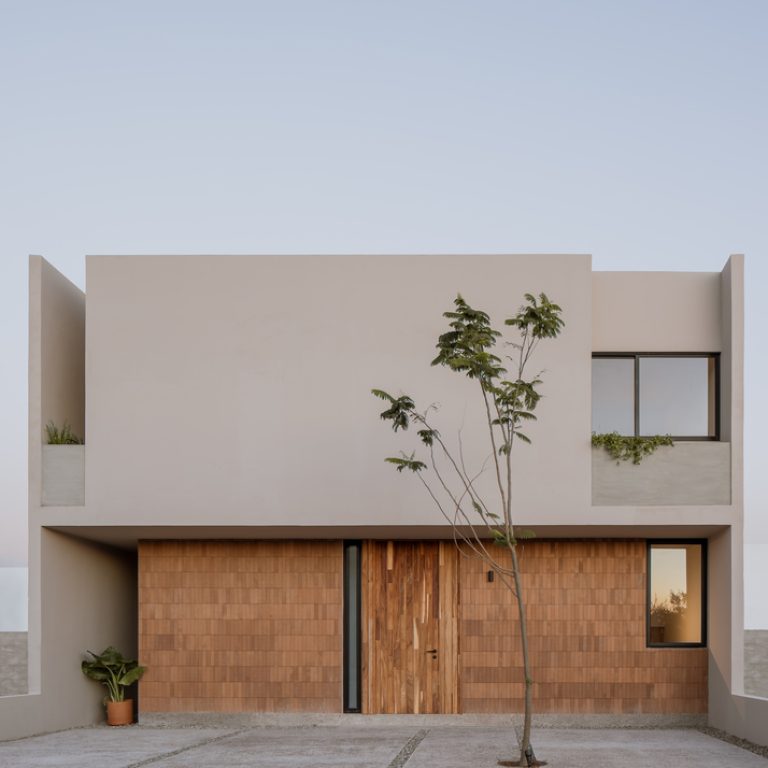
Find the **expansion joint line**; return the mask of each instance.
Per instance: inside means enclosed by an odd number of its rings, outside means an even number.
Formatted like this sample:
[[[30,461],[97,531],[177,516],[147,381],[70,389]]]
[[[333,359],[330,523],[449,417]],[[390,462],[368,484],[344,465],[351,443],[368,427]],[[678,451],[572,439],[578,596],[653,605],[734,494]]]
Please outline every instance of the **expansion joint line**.
[[[402,768],[408,761],[419,745],[428,734],[428,729],[422,729],[409,739],[400,751],[386,768]]]
[[[218,742],[234,737],[251,729],[250,726],[233,731],[229,731],[223,735],[217,736],[202,740],[193,744],[182,747],[178,749],[144,759],[126,766],[126,768],[143,768],[143,767],[194,749]]]

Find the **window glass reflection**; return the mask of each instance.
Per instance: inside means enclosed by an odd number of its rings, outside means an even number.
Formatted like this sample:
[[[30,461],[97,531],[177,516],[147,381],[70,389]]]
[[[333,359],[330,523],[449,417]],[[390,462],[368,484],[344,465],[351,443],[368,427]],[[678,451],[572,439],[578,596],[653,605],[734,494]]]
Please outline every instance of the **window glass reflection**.
[[[668,434],[683,437],[714,437],[714,359],[705,357],[639,357],[639,393],[640,435]]]
[[[703,582],[702,544],[653,544],[650,549],[650,593],[649,597],[650,619],[650,644],[702,643]]]
[[[599,434],[614,432],[624,435],[634,435],[634,358],[592,358],[592,431]]]
[[[592,431],[596,433],[618,432],[623,435],[669,435],[678,439],[718,439],[717,390],[717,355],[668,356],[640,354],[627,356],[594,356],[592,362]]]

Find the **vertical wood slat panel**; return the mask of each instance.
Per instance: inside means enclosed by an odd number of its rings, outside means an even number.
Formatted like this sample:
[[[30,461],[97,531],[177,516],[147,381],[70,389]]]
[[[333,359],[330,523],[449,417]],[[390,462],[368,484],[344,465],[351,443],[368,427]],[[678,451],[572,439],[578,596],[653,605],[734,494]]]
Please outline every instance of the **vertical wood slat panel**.
[[[459,556],[455,542],[439,542],[439,639],[438,643],[440,664],[440,712],[444,714],[455,714],[460,712],[459,685],[459,576]]]
[[[141,682],[141,706],[143,711],[341,711],[341,664],[342,548],[340,542],[295,542],[273,541],[241,542],[165,541],[139,543],[139,656],[149,669]]]
[[[388,542],[368,541],[363,543],[363,713],[458,713],[458,610],[457,552],[453,543],[425,542]],[[437,648],[437,659],[428,652]]]

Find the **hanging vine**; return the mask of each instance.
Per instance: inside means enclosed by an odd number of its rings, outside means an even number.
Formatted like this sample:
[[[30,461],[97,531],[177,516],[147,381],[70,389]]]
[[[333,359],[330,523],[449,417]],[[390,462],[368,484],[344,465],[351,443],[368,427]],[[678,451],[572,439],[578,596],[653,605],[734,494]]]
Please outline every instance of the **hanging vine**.
[[[616,461],[617,465],[622,461],[632,460],[632,464],[637,465],[647,456],[652,454],[661,446],[674,446],[672,437],[668,435],[642,436],[623,436],[616,432],[598,434],[593,432],[591,441],[593,448],[602,448]]]

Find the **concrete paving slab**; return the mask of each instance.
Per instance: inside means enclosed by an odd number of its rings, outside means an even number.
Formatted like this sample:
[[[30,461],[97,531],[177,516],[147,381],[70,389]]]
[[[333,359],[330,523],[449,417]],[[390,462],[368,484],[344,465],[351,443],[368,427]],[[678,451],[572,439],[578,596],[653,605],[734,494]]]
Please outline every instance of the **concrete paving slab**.
[[[510,760],[519,757],[518,743],[512,725],[505,727],[444,727],[429,729],[425,737],[416,749],[407,764],[407,768],[448,768],[472,766],[476,768],[496,766],[498,759]]]
[[[727,765],[733,768],[768,768],[768,761],[762,757],[692,729],[659,730],[653,729],[553,729],[534,729],[532,740],[536,756],[553,768],[647,768],[713,768]],[[407,768],[456,768],[468,766],[495,766],[499,759],[516,758],[515,738],[509,729],[461,728],[430,730],[407,764]]]
[[[534,734],[537,755],[549,761],[551,765],[569,766],[573,768],[599,768],[618,765],[629,768],[658,768],[663,765],[678,768],[712,768],[725,765],[742,768],[766,768],[768,763],[764,758],[735,746],[693,730],[617,730],[596,732],[588,730],[542,730]]]
[[[18,768],[157,768],[423,768],[494,768],[499,758],[508,759],[516,755],[516,741],[511,727],[485,726],[390,727],[357,725],[351,726],[250,727],[243,729],[132,726],[128,728],[97,727],[73,730],[0,744],[0,766]],[[692,729],[589,729],[535,728],[533,741],[537,755],[553,768],[718,768],[768,768],[767,759]],[[416,747],[410,756],[402,750],[409,742]]]
[[[345,766],[357,768],[387,768],[410,739],[419,731],[415,728],[341,728],[337,727],[285,728],[255,728],[213,744],[207,744],[155,763],[158,768],[250,768],[328,768]]]
[[[0,766],[11,768],[102,768],[128,768],[152,758],[237,733],[237,731],[217,729],[146,729],[139,726],[116,727],[97,727],[77,729],[0,743]]]

